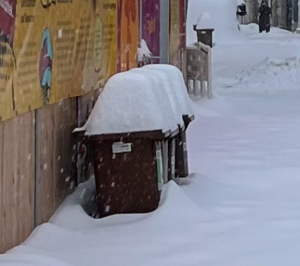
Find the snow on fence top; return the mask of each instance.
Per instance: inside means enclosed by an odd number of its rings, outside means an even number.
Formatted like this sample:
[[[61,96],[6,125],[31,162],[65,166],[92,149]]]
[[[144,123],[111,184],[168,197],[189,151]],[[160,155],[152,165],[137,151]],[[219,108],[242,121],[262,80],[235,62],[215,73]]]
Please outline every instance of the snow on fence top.
[[[109,79],[98,99],[90,116],[84,127],[76,130],[77,131],[85,130],[85,135],[98,135],[105,134],[126,133],[144,131],[162,130],[164,132],[175,131],[178,127],[171,105],[168,99],[164,99],[155,86],[162,86],[159,80],[154,82],[155,78],[147,73],[130,71],[121,73],[115,75]]]
[[[199,18],[197,22],[197,24],[196,28],[199,29],[213,29],[214,27],[213,22],[211,16],[212,15],[208,12],[203,12],[201,16]]]
[[[165,75],[165,79],[168,81],[169,85],[167,89],[169,95],[173,95],[171,96],[177,99],[172,99],[172,101],[177,101],[178,99],[178,103],[172,103],[177,105],[177,108],[180,113],[181,111],[181,116],[184,115],[188,115],[189,117],[193,116],[193,111],[190,98],[189,97],[187,91],[186,85],[181,72],[177,67],[171,65],[163,64],[153,64],[151,65],[147,65],[142,68],[147,68],[155,70],[164,74]]]

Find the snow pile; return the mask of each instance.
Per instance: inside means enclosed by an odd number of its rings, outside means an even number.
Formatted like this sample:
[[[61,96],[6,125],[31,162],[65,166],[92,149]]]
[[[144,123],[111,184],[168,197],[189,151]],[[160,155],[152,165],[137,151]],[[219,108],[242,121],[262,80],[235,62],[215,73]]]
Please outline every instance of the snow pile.
[[[191,101],[188,94],[186,85],[181,72],[177,67],[169,65],[161,64],[150,64],[152,65],[147,65],[143,68],[145,68],[157,71],[155,72],[159,72],[164,73],[165,76],[164,81],[169,84],[166,84],[166,85],[169,95],[172,95],[173,99],[172,103],[179,106],[175,107],[180,111],[182,115],[187,115],[190,117],[194,115],[191,103]]]
[[[272,92],[289,90],[299,90],[300,88],[298,84],[300,83],[300,58],[295,57],[293,58],[289,58],[285,60],[276,60],[269,58],[266,59],[251,69],[244,71],[234,79],[229,87],[234,91],[253,91]]]
[[[199,247],[195,244],[202,220],[201,210],[175,183],[170,182],[163,190],[160,208],[151,214],[131,215],[117,215],[98,220],[88,217],[81,206],[83,192],[87,188],[85,184],[80,186],[74,194],[67,199],[51,220],[51,222],[38,227],[31,236],[24,244],[13,249],[9,254],[0,256],[0,266],[10,266],[50,266],[51,261],[55,266],[81,266],[86,265],[93,266],[104,265],[108,266],[127,265],[139,266],[144,265],[187,265],[187,263],[200,261],[203,255],[198,251]],[[12,264],[15,260],[23,261],[25,264]],[[36,258],[28,261],[28,257]]]
[[[164,104],[164,100],[158,95],[152,80],[146,74],[136,73],[131,71],[117,74],[110,78],[105,86],[96,103],[86,124],[82,129],[86,130],[86,135],[93,135],[121,133],[145,131],[162,130],[163,132],[174,131],[178,126],[174,117],[173,111],[169,104]]]
[[[182,74],[176,67],[168,65],[158,66],[154,65],[150,67],[136,68],[126,72],[114,75],[107,83],[103,91],[100,95],[90,116],[86,124],[83,128],[76,129],[75,131],[85,131],[85,135],[95,135],[119,133],[126,133],[144,131],[162,130],[163,132],[174,131],[178,129],[178,125],[183,126],[183,115],[192,115],[192,109],[191,104],[183,78]]]
[[[214,28],[214,24],[212,20],[211,15],[209,12],[204,12],[199,18],[198,23],[197,21],[196,29],[212,29]]]
[[[241,32],[246,36],[257,35],[259,32],[259,25],[255,23],[251,23],[244,25],[245,24],[240,25]]]
[[[158,100],[162,107],[166,107],[173,111],[173,118],[176,124],[179,125],[183,125],[183,121],[182,116],[183,114],[178,100],[177,97],[176,91],[172,91],[170,85],[168,78],[165,73],[161,72],[153,71],[150,69],[143,67],[141,68],[135,68],[131,70],[130,71],[130,72],[144,75],[148,77],[153,85],[153,91],[157,96]]]
[[[145,40],[143,38],[140,43],[140,47],[138,47],[137,55],[138,59],[138,62],[143,62],[144,58],[149,58],[153,56],[153,55],[148,47],[148,46]]]
[[[233,42],[237,39],[243,38],[239,31],[237,17],[236,19],[237,4],[236,0],[189,0],[188,6],[187,27],[187,44],[192,45],[197,41],[197,37],[196,33],[193,29],[193,25],[197,24],[199,18],[202,14],[207,13],[211,13],[211,20],[215,28],[213,39],[216,44],[227,43]]]

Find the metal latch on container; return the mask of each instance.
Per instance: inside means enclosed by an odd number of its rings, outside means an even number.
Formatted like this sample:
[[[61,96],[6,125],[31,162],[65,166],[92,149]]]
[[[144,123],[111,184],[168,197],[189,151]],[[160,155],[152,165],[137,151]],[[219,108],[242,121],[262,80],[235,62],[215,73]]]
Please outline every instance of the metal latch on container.
[[[121,153],[127,153],[132,152],[132,143],[115,142],[112,146],[112,150],[114,154]]]

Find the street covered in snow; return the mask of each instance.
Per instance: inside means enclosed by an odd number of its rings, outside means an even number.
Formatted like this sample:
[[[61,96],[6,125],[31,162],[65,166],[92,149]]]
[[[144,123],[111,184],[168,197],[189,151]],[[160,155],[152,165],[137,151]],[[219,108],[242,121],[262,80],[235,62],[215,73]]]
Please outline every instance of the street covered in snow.
[[[258,34],[258,26],[253,24],[242,26],[240,32],[236,24],[235,11],[225,9],[220,21],[215,21],[217,30],[213,52],[213,81],[214,97],[210,100],[193,98],[193,106],[196,119],[191,125],[188,131],[188,148],[191,177],[164,185],[160,208],[153,213],[140,215],[117,215],[98,220],[92,218],[85,212],[94,193],[93,180],[79,186],[75,193],[68,198],[48,223],[38,227],[25,243],[0,256],[0,265],[19,266],[75,266],[158,265],[253,266],[265,266],[300,265],[299,247],[300,243],[300,106],[300,35],[272,28],[270,33]],[[195,0],[190,2],[189,19],[188,25],[194,22],[198,8]],[[232,20],[222,24],[223,19],[233,16]],[[187,43],[194,43],[193,38],[189,38]],[[209,4],[204,11],[211,12]]]

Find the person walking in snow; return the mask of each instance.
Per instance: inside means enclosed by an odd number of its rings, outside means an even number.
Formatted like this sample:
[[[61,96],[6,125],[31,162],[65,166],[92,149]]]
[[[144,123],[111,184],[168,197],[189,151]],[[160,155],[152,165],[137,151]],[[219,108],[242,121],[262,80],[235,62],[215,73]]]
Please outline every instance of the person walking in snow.
[[[268,5],[267,0],[262,0],[261,5],[258,12],[259,12],[259,31],[261,34],[264,30],[265,31],[268,33],[270,30],[270,21],[271,9]]]

